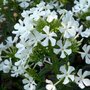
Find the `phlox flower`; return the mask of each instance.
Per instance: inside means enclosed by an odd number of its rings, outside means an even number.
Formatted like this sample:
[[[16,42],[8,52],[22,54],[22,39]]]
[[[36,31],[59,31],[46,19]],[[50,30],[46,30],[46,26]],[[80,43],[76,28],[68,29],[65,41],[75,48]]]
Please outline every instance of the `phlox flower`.
[[[32,77],[27,74],[25,74],[25,79],[22,80],[22,81],[24,85],[24,89],[27,90],[36,90],[36,85],[37,85],[33,79]]]
[[[85,44],[82,48],[84,52],[78,52],[82,55],[81,56],[83,60],[85,57],[85,62],[88,64],[90,64],[90,51],[89,53],[90,49],[90,45]]]
[[[20,3],[19,5],[21,6],[19,7],[26,8],[28,7],[31,0],[15,0]]]
[[[50,31],[50,27],[49,26],[45,26],[43,29],[43,31],[47,34],[42,34],[43,39],[45,39],[40,43],[44,46],[48,46],[49,45],[49,41],[50,41],[52,46],[55,46],[56,42],[57,41],[53,38],[58,36],[55,34],[57,33],[51,32]]]
[[[87,38],[90,36],[90,29],[87,28],[85,31],[81,32],[81,36]]]
[[[10,58],[10,60],[6,59],[7,60],[4,60],[2,65],[2,69],[4,73],[9,73],[9,71],[10,71],[12,66],[12,62]]]
[[[85,86],[90,86],[90,80],[87,78],[86,77],[90,75],[90,72],[88,71],[84,71],[86,72],[82,73],[82,69],[79,69],[79,70],[76,77],[75,76],[75,81],[81,89],[85,88]]]
[[[57,79],[61,79],[64,78],[63,84],[67,84],[71,81],[69,80],[74,81],[74,75],[71,73],[76,69],[72,66],[68,66],[68,69],[66,69],[65,65],[64,65],[60,67],[60,70],[61,74],[57,74]]]
[[[61,24],[62,25],[59,30],[60,30],[60,32],[64,34],[62,35],[66,38],[70,38],[75,37],[76,33],[76,31],[77,33],[79,29],[79,25],[78,21],[76,21],[74,20],[73,15],[69,10],[65,15],[66,16],[63,16]]]
[[[46,84],[47,82],[46,89],[49,90],[57,90],[55,86],[51,80],[46,79]]]
[[[61,53],[60,58],[65,58],[67,53],[67,55],[70,55],[72,52],[72,50],[67,48],[71,46],[71,42],[67,40],[66,41],[64,45],[62,44],[62,40],[58,40],[60,41],[57,41],[57,45],[61,48],[57,49],[54,49],[54,53],[57,54]],[[65,55],[65,53],[66,53],[66,54]]]
[[[75,5],[72,9],[73,12],[78,13],[83,12],[87,12],[89,7],[90,7],[90,0],[75,0],[74,3]]]

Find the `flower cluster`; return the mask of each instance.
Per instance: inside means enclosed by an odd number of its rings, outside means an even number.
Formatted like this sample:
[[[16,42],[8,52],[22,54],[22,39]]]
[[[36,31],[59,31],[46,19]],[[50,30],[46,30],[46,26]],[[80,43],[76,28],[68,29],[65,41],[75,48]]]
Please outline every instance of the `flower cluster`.
[[[38,4],[28,10],[24,9],[22,13],[21,12],[21,17],[18,21],[14,26],[14,30],[11,32],[16,36],[9,37],[3,42],[0,45],[0,71],[2,71],[5,73],[10,73],[12,77],[16,77],[21,76],[25,78],[22,81],[24,85],[24,89],[27,90],[38,90],[45,86],[45,81],[46,83],[46,89],[49,90],[60,90],[56,87],[59,86],[59,83],[64,85],[68,84],[72,82],[76,83],[79,87],[83,89],[86,86],[90,86],[90,79],[87,77],[90,75],[90,71],[86,70],[83,70],[83,66],[78,66],[72,65],[76,62],[75,58],[76,59],[78,60],[78,56],[80,57],[81,63],[85,60],[85,65],[89,65],[90,63],[90,40],[85,40],[90,38],[90,28],[85,26],[82,21],[80,17],[79,19],[79,14],[84,14],[82,13],[88,12],[90,5],[90,0],[74,0],[74,5],[71,10],[64,9],[64,4],[56,0],[48,2],[46,2],[42,1]],[[31,1],[32,0],[15,0],[20,3],[19,4],[21,7],[26,8],[28,7]],[[47,75],[50,71],[52,75]],[[48,77],[54,77],[54,80],[50,78]],[[90,19],[84,19],[87,21]],[[85,18],[90,18],[86,16]],[[56,80],[55,81],[55,82],[52,81]]]

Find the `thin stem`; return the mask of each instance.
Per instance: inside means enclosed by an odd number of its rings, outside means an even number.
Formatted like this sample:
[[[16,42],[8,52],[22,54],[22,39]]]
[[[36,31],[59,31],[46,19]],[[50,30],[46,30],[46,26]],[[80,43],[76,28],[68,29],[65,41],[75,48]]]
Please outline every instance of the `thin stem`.
[[[62,81],[62,78],[54,84],[56,86],[58,84]]]

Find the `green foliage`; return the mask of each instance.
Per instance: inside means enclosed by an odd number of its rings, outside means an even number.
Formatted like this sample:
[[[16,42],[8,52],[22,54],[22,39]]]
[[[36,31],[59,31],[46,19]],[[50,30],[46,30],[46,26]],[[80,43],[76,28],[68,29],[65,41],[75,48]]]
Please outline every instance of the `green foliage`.
[[[33,52],[30,57],[32,61],[38,62],[36,61],[44,60],[42,59],[46,56],[48,56],[48,49],[47,49],[41,45],[39,43],[33,50]]]
[[[23,90],[22,79],[21,77],[16,78],[12,78],[9,73],[7,74],[3,74],[1,71],[0,74],[0,90]]]
[[[48,25],[46,21],[41,18],[36,22],[37,27],[36,25],[36,28],[37,30],[41,32],[42,32],[42,31],[44,27],[44,26]]]
[[[54,20],[50,23],[47,24],[50,25],[51,31],[57,32],[58,30],[59,32],[59,28],[61,25],[60,21],[58,19]]]
[[[75,39],[71,38],[73,39],[70,39],[70,40],[72,44],[71,46],[72,52],[78,52],[79,51],[79,47],[81,44],[81,42],[79,42]]]
[[[90,7],[87,12],[78,13],[77,17],[81,19],[81,23],[87,28],[90,28],[90,21],[86,20],[86,17],[89,16],[90,16]]]
[[[54,47],[52,47],[50,41],[48,47],[45,47],[38,43],[38,45],[37,46],[33,48],[33,51],[28,60],[30,66],[29,69],[27,69],[28,74],[33,77],[38,85],[36,90],[45,90],[45,85],[46,85],[44,81],[47,79],[49,79],[53,81],[55,83],[57,81],[56,76],[59,72],[59,67],[62,65],[67,64],[69,60],[69,56],[68,56],[64,59],[60,59],[60,55],[58,55],[54,54],[53,49]],[[0,12],[5,15],[6,21],[5,21],[2,23],[0,23],[0,29],[2,29],[2,32],[0,31],[2,33],[3,39],[7,38],[10,35],[12,35],[12,31],[14,28],[15,23],[17,23],[19,18],[21,18],[21,16],[20,15],[23,10],[16,2],[16,0],[7,0],[9,1],[8,5],[2,5],[3,1],[4,0],[0,0],[0,6],[2,9],[1,8]],[[51,21],[53,22],[49,23],[41,18],[36,22],[36,29],[40,32],[44,33],[43,30],[44,26],[50,26],[50,31],[52,32],[54,31],[59,37],[55,38],[58,40],[59,40],[61,36],[59,32],[59,28],[61,25],[60,19],[59,21],[58,19]],[[81,22],[85,27],[90,28],[90,21],[84,21],[86,20],[86,16],[90,16],[90,9],[88,12],[80,14],[78,14],[78,16],[81,20]],[[82,90],[75,85],[73,84],[66,85],[66,86],[59,83],[57,87],[58,90]],[[72,44],[71,48],[73,53],[74,52],[77,53],[75,52],[79,51],[81,43],[82,42],[79,42],[75,39],[70,39],[70,40]],[[15,82],[14,84],[14,88],[16,84],[16,90],[24,90],[20,87],[22,86],[21,79],[20,77],[13,80],[5,74],[7,76],[4,76],[8,78],[8,81]],[[13,59],[13,62],[17,60],[18,59],[14,56],[17,51],[18,50],[14,47],[11,48],[10,47],[8,51],[11,52],[6,55],[10,57]],[[44,62],[42,67],[37,67],[39,66],[35,64],[31,64],[33,63],[31,62],[36,63],[39,61],[43,62],[45,57],[49,57],[52,63],[53,64],[49,64]],[[63,3],[65,8],[69,8],[70,4],[73,5],[73,1],[75,0],[57,0]],[[12,85],[7,85],[9,84],[5,82],[6,80],[5,78],[5,81],[1,83],[0,88],[0,90],[11,90],[7,88],[11,86]],[[28,10],[31,6],[32,7],[39,3],[42,0],[35,0],[35,1],[30,7],[29,5]],[[73,55],[74,54],[70,55],[72,62],[74,61],[76,55],[75,54]],[[85,38],[84,43],[88,42],[88,44],[90,44],[90,40],[86,40]],[[43,1],[48,2],[52,1],[54,0],[45,0]],[[3,53],[4,56],[7,53]],[[3,76],[3,75],[0,76],[3,78]],[[77,39],[79,39],[78,37]],[[56,47],[58,46],[54,46]],[[71,7],[70,8],[71,10]],[[19,80],[21,81],[18,81]]]
[[[49,26],[50,26],[50,30],[56,32],[60,29],[59,28],[61,25],[60,21],[58,19],[54,20],[50,23],[47,22],[41,18],[35,23],[37,24],[36,29],[41,32],[43,31],[43,29],[46,25]]]

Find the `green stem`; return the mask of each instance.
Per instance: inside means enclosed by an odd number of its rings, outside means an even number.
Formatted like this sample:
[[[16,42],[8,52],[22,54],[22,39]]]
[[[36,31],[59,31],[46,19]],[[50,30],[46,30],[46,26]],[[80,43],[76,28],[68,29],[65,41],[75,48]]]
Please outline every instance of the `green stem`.
[[[62,78],[54,84],[56,86],[58,84],[62,81]]]

